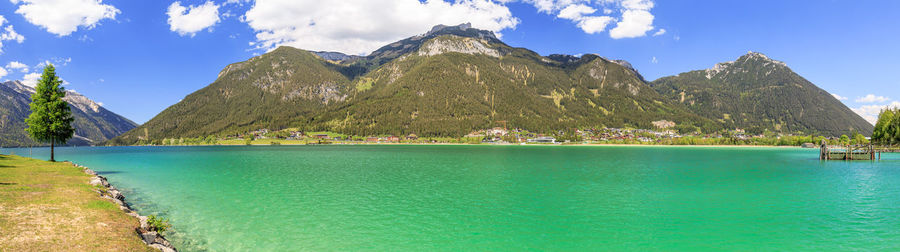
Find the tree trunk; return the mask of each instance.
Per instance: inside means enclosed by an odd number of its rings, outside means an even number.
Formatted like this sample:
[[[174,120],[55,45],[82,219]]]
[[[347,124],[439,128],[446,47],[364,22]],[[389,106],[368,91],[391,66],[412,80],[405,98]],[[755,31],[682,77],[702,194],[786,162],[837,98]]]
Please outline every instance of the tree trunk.
[[[51,156],[50,160],[51,162],[55,162],[54,155],[54,141],[51,141]]]

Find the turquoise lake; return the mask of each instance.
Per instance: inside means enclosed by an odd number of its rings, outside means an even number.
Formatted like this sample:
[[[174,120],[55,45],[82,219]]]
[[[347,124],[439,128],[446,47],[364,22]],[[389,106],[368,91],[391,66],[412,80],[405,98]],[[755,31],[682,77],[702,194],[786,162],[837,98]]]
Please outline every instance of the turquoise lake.
[[[180,251],[523,251],[682,251],[715,250],[767,251],[900,250],[900,154],[885,155],[883,161],[818,161],[818,149],[768,148],[554,146],[357,146],[227,146],[189,147],[85,147],[57,149],[57,160],[70,160],[96,170],[124,192],[128,200],[142,215],[157,214],[170,219],[175,231],[166,235]],[[29,149],[1,149],[3,154],[29,155]],[[48,159],[48,149],[33,149],[33,157]]]

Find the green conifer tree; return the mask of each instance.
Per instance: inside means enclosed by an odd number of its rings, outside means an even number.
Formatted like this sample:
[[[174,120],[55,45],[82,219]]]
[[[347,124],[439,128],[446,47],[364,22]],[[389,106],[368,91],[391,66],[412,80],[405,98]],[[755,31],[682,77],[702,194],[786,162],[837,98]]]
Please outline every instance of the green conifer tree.
[[[893,109],[888,108],[881,111],[880,113],[873,132],[872,139],[874,142],[885,143],[890,142],[890,139],[893,134],[892,132],[888,132],[892,121],[895,115]]]
[[[61,87],[62,81],[56,74],[54,66],[52,64],[45,67],[41,77],[38,81],[30,105],[31,113],[25,121],[28,126],[26,130],[31,138],[37,142],[45,143],[49,143],[51,147],[51,152],[50,161],[55,162],[54,151],[54,146],[58,144],[65,144],[69,139],[73,137],[75,129],[72,125],[73,119],[69,105],[63,98],[66,94],[65,89]]]
[[[890,140],[891,144],[895,143],[900,142],[900,109],[896,109],[893,111],[894,115],[894,116],[886,130],[885,133]]]

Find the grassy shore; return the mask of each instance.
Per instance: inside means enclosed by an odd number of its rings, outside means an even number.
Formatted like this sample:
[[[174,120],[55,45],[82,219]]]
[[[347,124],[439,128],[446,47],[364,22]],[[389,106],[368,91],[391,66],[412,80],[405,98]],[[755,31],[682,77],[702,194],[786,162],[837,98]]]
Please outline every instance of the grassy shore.
[[[112,202],[102,199],[89,183],[90,176],[68,163],[55,163],[16,156],[0,155],[0,251],[156,251],[143,244],[135,233],[135,229],[139,224],[135,218],[127,215]]]

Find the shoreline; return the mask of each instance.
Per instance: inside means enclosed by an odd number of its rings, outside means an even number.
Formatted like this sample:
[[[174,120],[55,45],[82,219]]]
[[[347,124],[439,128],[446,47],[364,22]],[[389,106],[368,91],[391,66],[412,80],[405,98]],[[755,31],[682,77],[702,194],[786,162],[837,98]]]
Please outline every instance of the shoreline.
[[[495,144],[485,143],[479,144],[457,143],[343,143],[321,144],[294,144],[281,144],[277,145],[265,144],[254,144],[250,145],[238,144],[200,145],[138,145],[116,146],[95,146],[98,147],[138,147],[142,146],[163,147],[217,146],[308,146],[344,146],[348,145],[355,146],[364,146],[368,145],[377,146],[402,146],[406,145],[413,146],[426,146],[430,145],[439,146],[580,146],[603,147],[697,147],[720,148],[803,148],[799,146],[757,145],[680,145],[658,144],[604,144],[596,143],[584,144],[580,143],[576,144],[566,144],[562,143],[552,144],[525,144],[511,143]]]
[[[662,144],[631,144],[583,143],[579,143],[531,144],[509,143],[498,143],[494,144],[490,143],[468,144],[470,143],[385,143],[363,142],[361,143],[341,143],[319,144],[287,143],[274,145],[270,144],[254,144],[248,145],[244,144],[186,145],[125,145],[103,146],[59,146],[56,148],[104,147],[202,147],[225,146],[348,146],[364,146],[368,145],[375,146],[580,146],[603,147],[680,147],[703,148],[803,148],[799,146],[761,145],[684,145]],[[5,147],[0,149],[16,149],[39,148],[48,148],[43,146],[41,147]]]
[[[97,174],[96,172],[85,166],[80,165],[70,161],[64,161],[80,169],[85,173],[92,176],[89,183],[93,186],[101,186],[107,190],[95,190],[104,199],[110,200],[118,206],[120,210],[131,216],[139,221],[140,226],[134,230],[144,244],[151,248],[157,249],[163,252],[177,252],[177,249],[161,234],[155,231],[149,231],[148,216],[142,216],[132,209],[130,205],[126,202],[125,197],[119,190],[109,183],[105,177]]]

